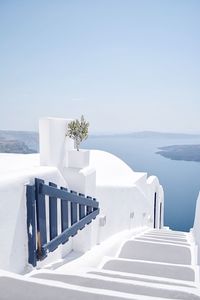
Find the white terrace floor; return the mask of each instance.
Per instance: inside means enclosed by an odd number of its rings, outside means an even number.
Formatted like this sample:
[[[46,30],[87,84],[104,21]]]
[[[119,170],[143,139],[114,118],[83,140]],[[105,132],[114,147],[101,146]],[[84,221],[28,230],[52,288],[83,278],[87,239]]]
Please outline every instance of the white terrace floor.
[[[6,273],[0,279],[0,290],[2,295],[8,295],[0,299],[19,299],[40,300],[44,299],[53,300],[57,299],[62,300],[66,299],[75,300],[91,300],[96,299],[100,300],[113,299],[158,299],[186,299],[191,300],[200,299],[199,278],[199,269],[196,263],[195,245],[191,239],[190,233],[175,232],[167,229],[157,230],[148,230],[135,235],[123,242],[114,256],[104,256],[98,266],[89,268],[87,267],[75,268],[76,262],[67,263],[58,267],[53,270],[43,269],[35,271],[24,276],[7,277]],[[7,279],[9,284],[4,285]],[[88,256],[88,252],[84,255]]]

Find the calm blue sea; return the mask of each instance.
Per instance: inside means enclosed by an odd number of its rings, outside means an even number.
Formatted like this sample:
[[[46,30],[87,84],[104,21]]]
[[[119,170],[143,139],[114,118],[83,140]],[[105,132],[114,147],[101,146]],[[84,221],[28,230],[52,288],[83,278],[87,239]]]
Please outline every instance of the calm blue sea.
[[[138,171],[146,172],[150,175],[157,175],[164,189],[165,195],[165,225],[170,227],[171,229],[178,230],[188,231],[193,225],[196,201],[200,190],[200,162],[193,162],[177,161],[165,158],[155,153],[159,147],[171,145],[196,144],[200,144],[200,138],[191,139],[147,138],[123,137],[90,137],[83,143],[83,148],[99,149],[111,152],[125,161],[133,170]]]

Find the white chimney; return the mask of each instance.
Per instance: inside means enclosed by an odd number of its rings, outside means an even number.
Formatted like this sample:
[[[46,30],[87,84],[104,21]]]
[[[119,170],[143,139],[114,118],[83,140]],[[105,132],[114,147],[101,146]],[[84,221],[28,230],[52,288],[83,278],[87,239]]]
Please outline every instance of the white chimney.
[[[67,129],[68,123],[72,121],[72,119],[50,118],[49,117],[40,119],[39,124],[39,137],[40,159],[40,164],[43,166],[51,166],[58,167],[62,171],[64,166],[68,166],[68,154],[67,156],[68,151],[74,149],[74,141],[66,136]]]

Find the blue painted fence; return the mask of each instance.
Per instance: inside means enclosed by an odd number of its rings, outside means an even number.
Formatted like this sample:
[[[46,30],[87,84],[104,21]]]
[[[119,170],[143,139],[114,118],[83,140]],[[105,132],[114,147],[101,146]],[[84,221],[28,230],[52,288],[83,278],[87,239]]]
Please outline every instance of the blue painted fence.
[[[26,193],[27,197],[27,219],[28,241],[29,256],[28,259],[29,263],[36,267],[37,261],[44,259],[48,253],[54,251],[59,245],[67,242],[69,238],[77,234],[78,230],[82,230],[86,225],[92,222],[99,213],[99,204],[96,199],[82,194],[67,190],[65,187],[58,188],[56,184],[50,182],[48,185],[41,179],[35,178],[35,185],[27,185],[27,189]],[[48,212],[48,221],[47,218],[47,210]],[[60,204],[58,204],[60,200]]]

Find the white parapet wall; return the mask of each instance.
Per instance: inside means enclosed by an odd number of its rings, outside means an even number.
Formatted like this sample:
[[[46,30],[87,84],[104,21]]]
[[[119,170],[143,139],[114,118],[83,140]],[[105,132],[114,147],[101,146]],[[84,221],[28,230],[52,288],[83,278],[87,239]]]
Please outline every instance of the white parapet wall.
[[[199,193],[196,204],[196,208],[195,213],[194,223],[193,227],[191,231],[193,235],[194,242],[196,243],[197,249],[197,264],[200,265],[200,193]]]
[[[136,229],[145,226],[153,227],[154,225],[158,228],[163,226],[163,190],[155,176],[147,178],[147,173],[134,172],[130,167],[117,157],[107,152],[95,150],[80,151],[80,153],[75,153],[73,140],[66,137],[67,125],[72,120],[52,118],[42,118],[39,123],[40,145],[40,164],[36,162],[34,156],[19,156],[24,157],[24,163],[17,163],[17,168],[11,169],[6,176],[0,176],[0,243],[1,247],[0,264],[0,269],[21,273],[27,270],[28,245],[26,223],[26,184],[33,182],[36,177],[44,180],[47,182],[51,181],[58,185],[88,196],[96,197],[100,207],[100,215],[89,225],[75,236],[65,245],[60,246],[57,250],[49,255],[39,266],[44,266],[45,264],[54,263],[56,259],[61,259],[72,250],[79,252],[85,252],[94,246],[101,243],[115,234],[125,230]],[[12,157],[13,162],[20,160],[18,155]],[[156,193],[156,208],[154,208],[155,198]],[[154,223],[154,216],[156,219]]]

